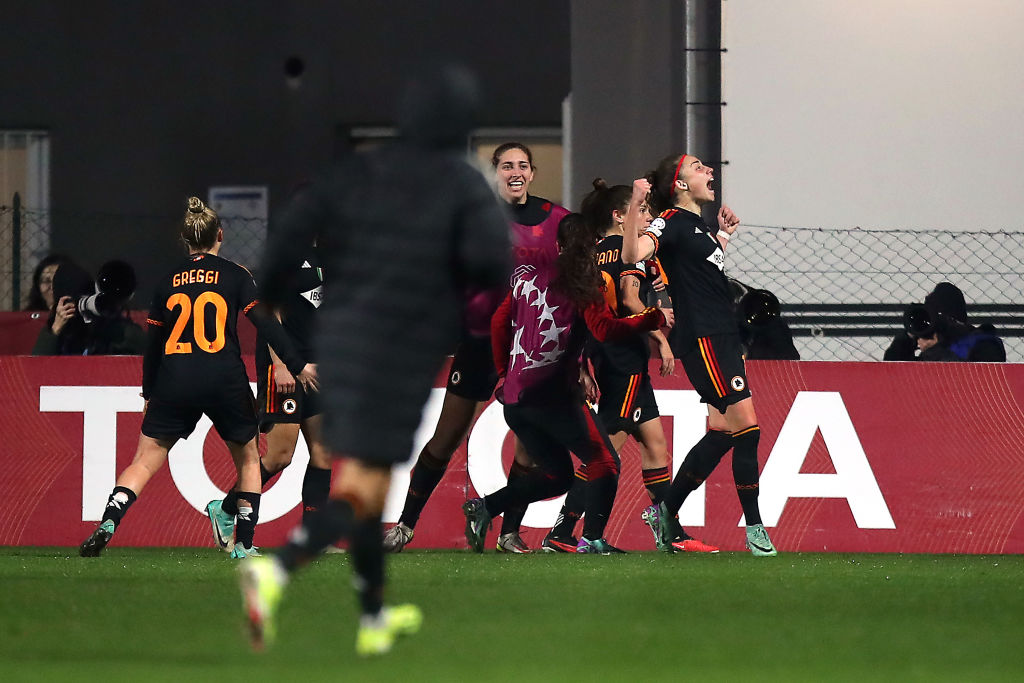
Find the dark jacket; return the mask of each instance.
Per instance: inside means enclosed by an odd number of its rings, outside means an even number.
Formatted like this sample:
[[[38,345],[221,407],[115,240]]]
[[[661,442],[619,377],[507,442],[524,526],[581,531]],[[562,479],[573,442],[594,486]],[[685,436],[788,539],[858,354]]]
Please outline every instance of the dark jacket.
[[[462,295],[468,287],[493,287],[508,280],[510,248],[508,225],[491,188],[465,156],[466,129],[453,131],[451,122],[469,121],[460,115],[438,117],[437,108],[459,110],[463,83],[427,82],[407,92],[400,115],[403,138],[395,144],[351,156],[331,174],[299,194],[275,220],[260,278],[260,298],[273,306],[286,291],[287,279],[315,238],[325,270],[324,297],[315,341],[324,403],[324,439],[333,451],[369,461],[389,463],[408,458],[424,404],[445,357],[459,337]]]

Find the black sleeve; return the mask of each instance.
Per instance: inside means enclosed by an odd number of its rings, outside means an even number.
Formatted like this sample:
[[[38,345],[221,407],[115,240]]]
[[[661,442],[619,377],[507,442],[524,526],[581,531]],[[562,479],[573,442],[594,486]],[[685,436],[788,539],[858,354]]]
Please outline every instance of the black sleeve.
[[[143,365],[142,394],[144,399],[149,400],[163,356],[163,348],[167,335],[167,331],[163,325],[149,322],[146,345],[143,355]]]
[[[915,354],[917,347],[915,340],[909,336],[904,332],[899,332],[884,353],[883,360],[888,361],[909,361],[916,360]]]
[[[455,268],[460,277],[462,286],[487,288],[501,285],[506,282],[511,269],[511,242],[509,225],[493,193],[478,172],[469,169],[467,164],[465,187],[457,189],[465,196],[465,203],[461,208],[453,238],[455,242],[454,257],[456,261]]]
[[[306,189],[293,197],[281,211],[272,219],[271,231],[259,273],[260,277],[258,292],[260,300],[272,308],[281,305],[289,290],[288,284],[294,273],[301,265],[304,257],[316,239],[321,237],[329,221],[329,206],[324,195],[324,189],[318,185]]]
[[[998,338],[988,338],[982,339],[975,343],[969,354],[968,360],[972,362],[1006,362],[1006,355],[1003,342]]]
[[[59,337],[53,333],[50,324],[44,324],[39,333],[30,354],[36,356],[40,356],[59,355]]]
[[[251,307],[246,315],[266,341],[293,375],[298,375],[306,365],[306,361],[298,351],[285,330],[276,317],[272,314],[260,303]]]

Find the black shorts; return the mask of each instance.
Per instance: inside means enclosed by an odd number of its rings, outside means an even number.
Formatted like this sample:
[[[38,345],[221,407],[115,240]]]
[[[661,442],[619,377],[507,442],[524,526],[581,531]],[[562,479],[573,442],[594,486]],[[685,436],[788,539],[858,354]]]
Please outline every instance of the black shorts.
[[[269,363],[257,368],[257,375],[260,379],[257,384],[257,401],[260,430],[267,433],[274,424],[299,424],[305,419],[318,415],[322,412],[319,392],[307,392],[297,380],[294,392],[282,393],[277,391],[274,375],[273,365]]]
[[[660,416],[649,374],[645,372],[634,374],[626,374],[611,370],[600,370],[595,378],[600,391],[598,418],[610,435],[621,431],[634,436],[637,432],[639,425]]]
[[[142,434],[157,439],[184,439],[191,435],[203,414],[207,415],[211,420],[215,429],[223,440],[243,444],[248,442],[257,435],[258,423],[253,396],[247,385],[244,390],[231,391],[224,400],[211,405],[198,405],[164,402],[157,398],[150,400],[143,419],[141,430]]]
[[[497,383],[497,372],[494,364],[490,337],[474,337],[466,335],[460,343],[453,358],[446,390],[452,394],[478,402],[484,402],[491,398]]]
[[[695,345],[682,355],[681,362],[688,378],[700,396],[701,401],[715,407],[720,413],[724,413],[727,407],[751,396],[745,373],[745,368],[739,336],[734,334],[723,334],[698,338]]]

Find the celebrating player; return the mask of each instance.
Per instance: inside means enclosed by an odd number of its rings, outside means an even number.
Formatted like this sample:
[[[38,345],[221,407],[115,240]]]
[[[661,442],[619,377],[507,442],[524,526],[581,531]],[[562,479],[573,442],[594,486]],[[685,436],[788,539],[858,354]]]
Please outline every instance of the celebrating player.
[[[716,227],[704,225],[700,207],[715,200],[713,169],[690,154],[664,158],[645,181],[637,181],[642,189],[650,189],[650,203],[661,212],[642,235],[626,230],[622,252],[624,261],[648,259],[657,252],[668,277],[668,287],[680,323],[670,332],[669,343],[702,401],[709,405],[709,430],[688,453],[660,506],[649,507],[645,519],[664,544],[670,542],[674,530],[671,521],[689,494],[698,488],[711,473],[727,451],[733,450],[733,478],[746,523],[746,546],[756,556],[772,556],[778,554],[763,525],[758,506],[759,475],[757,453],[760,432],[746,376],[731,292],[723,272],[725,250],[740,221],[727,206],[718,211]]]
[[[304,516],[321,506],[328,497],[331,475],[331,461],[320,437],[322,425],[319,393],[306,390],[261,334],[256,341],[257,401],[261,431],[267,433],[267,450],[260,460],[261,490],[266,487],[269,480],[291,463],[300,432],[308,448],[310,459],[304,474],[301,491]],[[323,278],[315,247],[312,247],[286,284],[287,292],[275,313],[301,357],[314,363],[314,351],[312,341],[316,312],[322,302]],[[235,517],[237,513],[238,488],[237,483],[223,500],[211,501],[206,508],[213,530],[214,539],[219,547],[231,552]]]
[[[312,390],[317,386],[316,368],[302,360],[275,319],[258,307],[255,284],[246,269],[217,255],[224,237],[219,218],[196,197],[190,197],[181,232],[190,257],[158,282],[149,316],[149,340],[143,362],[142,394],[147,403],[134,462],[119,475],[97,529],[80,545],[80,556],[95,557],[108,544],[122,519],[150,479],[166,461],[169,450],[178,439],[189,437],[203,413],[207,415],[232,454],[238,477],[237,528],[232,557],[245,558],[254,555],[253,536],[258,517],[260,495],[257,441],[257,418],[236,332],[238,312],[244,312],[274,347],[301,384]]]
[[[503,404],[506,421],[537,466],[528,475],[511,481],[500,490],[464,503],[467,542],[480,553],[492,518],[512,505],[523,505],[564,493],[571,486],[573,469],[570,451],[588,467],[589,481],[586,490],[587,513],[577,552],[603,554],[621,552],[603,537],[614,499],[619,471],[619,458],[591,407],[585,401],[579,385],[580,369],[579,360],[588,328],[598,341],[618,339],[671,322],[671,315],[653,307],[626,318],[615,318],[602,296],[602,280],[595,261],[596,231],[578,214],[568,214],[558,225],[559,256],[553,264],[524,267],[517,272],[514,286],[492,319],[494,361],[505,380],[496,395]]]
[[[648,369],[649,345],[645,336],[633,335],[623,340],[587,344],[600,394],[598,418],[608,433],[615,449],[620,452],[628,436],[633,436],[640,446],[642,477],[652,504],[659,505],[670,485],[669,454]],[[586,220],[603,236],[597,247],[597,263],[603,277],[607,302],[620,318],[642,312],[651,287],[645,262],[627,263],[620,259],[624,229],[636,231],[636,222],[645,227],[649,221],[645,189],[620,185],[609,187],[603,179],[596,179],[593,190],[583,201],[582,212]],[[543,550],[557,552],[575,552],[578,544],[573,532],[576,522],[584,513],[587,468],[584,464],[577,470],[575,479],[554,527],[544,540]],[[717,553],[718,549],[686,535],[673,516],[676,527],[670,544],[663,544],[656,534],[658,549]],[[661,375],[666,376],[674,372],[674,358],[667,340],[659,329],[648,333],[657,343],[661,360]]]
[[[440,481],[455,450],[465,438],[473,421],[490,398],[497,382],[491,350],[490,321],[494,309],[508,289],[478,291],[469,297],[466,316],[467,325],[453,359],[445,396],[434,434],[422,450],[412,471],[406,501],[398,524],[385,534],[384,543],[388,552],[398,552],[412,540],[416,524],[425,505]],[[569,211],[547,200],[531,195],[528,191],[536,172],[531,150],[522,143],[508,142],[496,147],[491,159],[497,190],[508,212],[513,231],[513,259],[516,272],[526,264],[542,267],[557,257],[556,237],[559,222]],[[530,551],[521,538],[519,531],[525,508],[511,507],[505,513],[496,547],[500,552],[525,553]],[[509,473],[510,482],[527,474],[532,465],[517,440],[516,456]]]

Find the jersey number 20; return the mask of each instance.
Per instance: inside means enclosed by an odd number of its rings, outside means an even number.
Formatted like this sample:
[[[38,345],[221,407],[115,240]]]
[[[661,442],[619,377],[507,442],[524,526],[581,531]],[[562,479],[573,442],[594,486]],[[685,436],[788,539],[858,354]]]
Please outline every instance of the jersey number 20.
[[[207,291],[199,295],[193,303],[187,295],[181,292],[173,294],[166,302],[166,308],[171,311],[180,306],[180,311],[165,345],[165,355],[192,353],[192,343],[180,341],[183,332],[191,319],[192,323],[193,338],[200,350],[210,353],[216,353],[225,346],[225,330],[228,308],[227,302],[219,293]],[[207,333],[205,307],[211,304],[215,310],[215,327],[212,340]]]

